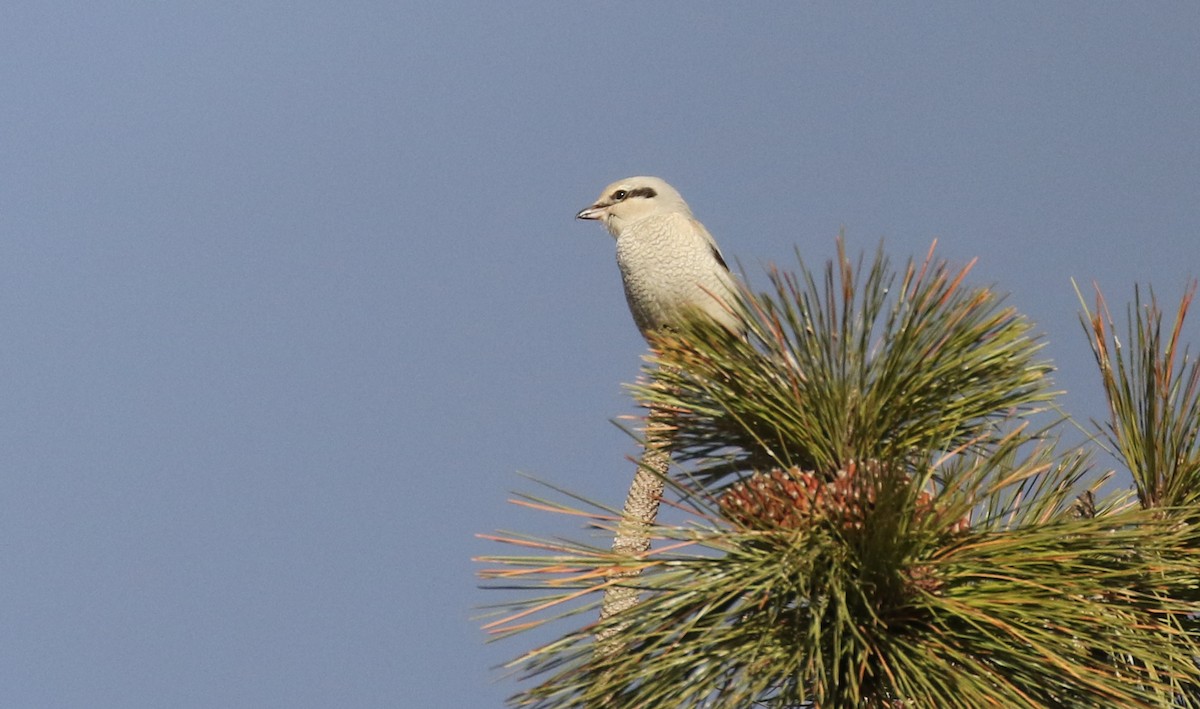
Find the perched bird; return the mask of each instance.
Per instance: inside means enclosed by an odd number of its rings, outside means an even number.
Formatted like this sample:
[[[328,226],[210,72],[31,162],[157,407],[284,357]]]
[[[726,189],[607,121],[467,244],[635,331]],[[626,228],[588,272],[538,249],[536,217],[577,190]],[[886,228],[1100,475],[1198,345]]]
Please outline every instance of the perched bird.
[[[639,176],[618,181],[606,187],[597,201],[577,214],[578,219],[601,221],[616,240],[616,255],[628,304],[635,322],[644,337],[657,330],[668,329],[697,312],[705,314],[733,332],[740,333],[745,329],[734,309],[737,290],[728,267],[714,239],[693,214],[681,195],[665,181],[657,177]]]

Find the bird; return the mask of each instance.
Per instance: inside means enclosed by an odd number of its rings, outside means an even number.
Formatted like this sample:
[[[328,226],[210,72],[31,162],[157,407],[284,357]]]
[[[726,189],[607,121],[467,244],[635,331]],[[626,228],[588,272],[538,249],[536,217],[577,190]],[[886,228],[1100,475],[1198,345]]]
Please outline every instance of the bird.
[[[711,318],[731,332],[741,335],[746,327],[736,310],[738,291],[729,268],[715,240],[693,213],[678,191],[660,177],[638,176],[617,181],[607,186],[596,201],[576,214],[576,219],[601,221],[616,241],[616,256],[629,309],[641,334],[649,341],[656,332],[676,330],[688,319],[699,313]]]

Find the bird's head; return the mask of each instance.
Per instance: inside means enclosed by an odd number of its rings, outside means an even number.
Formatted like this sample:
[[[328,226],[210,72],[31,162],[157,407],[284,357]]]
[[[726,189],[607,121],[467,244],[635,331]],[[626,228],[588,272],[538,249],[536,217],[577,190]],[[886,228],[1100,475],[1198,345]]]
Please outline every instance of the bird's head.
[[[607,186],[594,204],[582,210],[575,216],[579,219],[600,220],[615,238],[627,226],[647,217],[663,214],[676,213],[691,215],[690,209],[679,193],[665,181],[657,177],[639,176],[618,181]]]

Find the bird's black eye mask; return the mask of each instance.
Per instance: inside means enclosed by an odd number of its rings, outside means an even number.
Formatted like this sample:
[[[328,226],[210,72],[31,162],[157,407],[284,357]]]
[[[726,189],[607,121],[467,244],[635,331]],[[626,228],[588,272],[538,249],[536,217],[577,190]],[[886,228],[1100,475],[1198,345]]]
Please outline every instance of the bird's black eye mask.
[[[658,194],[652,187],[642,187],[631,190],[620,189],[615,191],[609,196],[613,203],[623,201],[628,198],[635,197],[653,198]]]

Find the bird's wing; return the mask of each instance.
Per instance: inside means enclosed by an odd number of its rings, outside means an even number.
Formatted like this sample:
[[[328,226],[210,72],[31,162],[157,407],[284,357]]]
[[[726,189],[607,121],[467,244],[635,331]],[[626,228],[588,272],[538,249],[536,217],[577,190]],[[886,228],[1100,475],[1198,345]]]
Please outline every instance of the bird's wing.
[[[728,272],[730,270],[715,240],[703,224],[692,216],[688,216],[687,218],[692,229],[704,239],[718,263]]]

